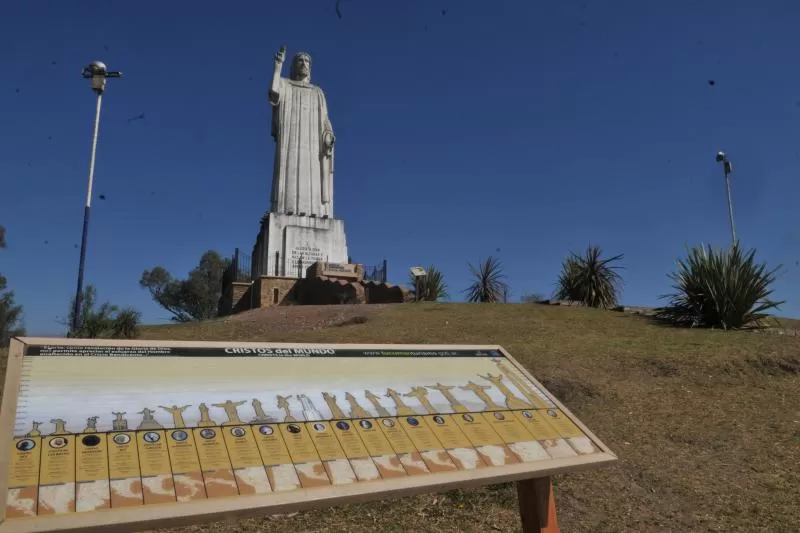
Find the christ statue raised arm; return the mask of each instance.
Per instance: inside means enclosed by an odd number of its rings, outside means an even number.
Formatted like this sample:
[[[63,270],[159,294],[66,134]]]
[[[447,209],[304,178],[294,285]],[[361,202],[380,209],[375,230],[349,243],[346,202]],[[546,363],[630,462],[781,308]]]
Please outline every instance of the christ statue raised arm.
[[[269,102],[273,106],[272,123],[272,135],[276,142],[271,201],[271,212],[324,218],[333,217],[332,195],[333,189],[334,134],[327,110],[325,95],[319,87],[311,84],[311,56],[306,53],[297,53],[292,60],[289,78],[280,77],[285,59],[285,46],[274,56],[274,70],[269,92]]]

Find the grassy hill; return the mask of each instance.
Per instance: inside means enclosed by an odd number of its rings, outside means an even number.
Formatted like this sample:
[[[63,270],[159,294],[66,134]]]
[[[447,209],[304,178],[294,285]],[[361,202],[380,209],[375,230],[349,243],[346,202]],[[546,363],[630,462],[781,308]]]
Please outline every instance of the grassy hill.
[[[557,477],[556,498],[563,532],[665,532],[669,531],[800,532],[800,468],[800,337],[765,333],[680,330],[652,324],[647,319],[622,313],[536,305],[424,304],[391,306],[294,307],[260,310],[206,323],[147,327],[143,338],[264,341],[412,343],[495,343],[503,345],[619,455],[619,464],[611,468]],[[316,531],[460,532],[519,531],[514,486],[498,486],[281,516],[181,529],[187,531],[273,532]]]

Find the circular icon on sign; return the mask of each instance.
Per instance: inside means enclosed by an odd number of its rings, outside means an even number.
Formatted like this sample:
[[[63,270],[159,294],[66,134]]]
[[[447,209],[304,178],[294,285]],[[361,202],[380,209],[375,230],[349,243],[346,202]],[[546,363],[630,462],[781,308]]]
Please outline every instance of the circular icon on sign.
[[[528,418],[532,418],[532,414],[528,411],[523,411],[522,413],[524,417]]]
[[[87,435],[82,438],[81,442],[84,446],[91,447],[97,446],[101,440],[99,436],[95,435]]]
[[[474,418],[472,415],[468,414],[463,414],[462,417],[462,419],[468,422],[474,422]]]
[[[433,421],[437,424],[442,425],[445,423],[444,418],[439,415],[437,415],[433,417]]]
[[[494,416],[497,420],[505,420],[505,416],[502,414],[504,413],[496,412],[495,411]]]
[[[391,419],[385,419],[381,421],[386,427],[390,427],[390,428],[395,426],[395,422]]]
[[[259,432],[264,435],[269,435],[273,434],[274,430],[271,426],[265,425],[263,425],[259,427]]]
[[[406,419],[409,425],[414,426],[418,426],[419,424],[419,422],[416,418],[412,417],[407,417],[407,419]]]
[[[316,423],[312,426],[315,431],[320,432],[326,431],[325,430],[326,428],[324,424],[320,423]]]
[[[548,415],[554,418],[556,418],[558,415],[555,409],[548,409],[547,411]]]
[[[148,443],[154,443],[160,440],[160,436],[157,432],[149,431],[151,432],[146,432],[143,436],[143,440]]]
[[[171,436],[174,440],[179,442],[187,440],[188,436],[188,432],[181,430],[176,430],[171,433]]]
[[[366,420],[361,420],[360,419],[359,424],[363,429],[370,429],[374,426],[373,425],[370,421]]]
[[[231,434],[235,437],[243,437],[245,434],[245,429],[241,427],[235,427],[231,429]]]
[[[32,450],[36,445],[35,441],[31,439],[24,439],[17,442],[16,445],[17,450],[26,452]]]
[[[211,439],[215,437],[216,433],[213,429],[207,428],[204,429],[200,431],[200,436],[204,439]]]
[[[119,445],[123,445],[129,443],[131,439],[129,435],[122,433],[118,434],[117,434],[112,438],[113,442]]]
[[[336,423],[336,427],[343,431],[346,431],[350,429],[350,425],[346,422],[344,421],[340,421]]]
[[[61,437],[55,437],[51,439],[50,438],[49,445],[53,448],[59,449],[64,447],[67,445],[67,441],[65,438]]]
[[[297,434],[301,432],[301,428],[297,425],[295,424],[291,424],[287,426],[288,433],[289,432],[295,434]]]

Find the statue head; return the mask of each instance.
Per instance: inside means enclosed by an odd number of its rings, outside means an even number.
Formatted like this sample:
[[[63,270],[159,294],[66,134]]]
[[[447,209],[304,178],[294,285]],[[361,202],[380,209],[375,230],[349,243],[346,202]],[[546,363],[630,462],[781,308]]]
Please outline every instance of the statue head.
[[[303,81],[310,82],[311,78],[311,57],[308,53],[300,52],[295,55],[292,62],[290,74],[290,78],[295,81]]]

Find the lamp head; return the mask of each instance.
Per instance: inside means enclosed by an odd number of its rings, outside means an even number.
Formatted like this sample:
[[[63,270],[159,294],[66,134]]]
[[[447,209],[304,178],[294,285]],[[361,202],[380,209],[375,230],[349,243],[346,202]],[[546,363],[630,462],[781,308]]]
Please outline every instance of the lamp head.
[[[721,162],[726,161],[727,157],[725,153],[720,151],[716,154],[716,158],[715,158],[717,162]]]

